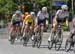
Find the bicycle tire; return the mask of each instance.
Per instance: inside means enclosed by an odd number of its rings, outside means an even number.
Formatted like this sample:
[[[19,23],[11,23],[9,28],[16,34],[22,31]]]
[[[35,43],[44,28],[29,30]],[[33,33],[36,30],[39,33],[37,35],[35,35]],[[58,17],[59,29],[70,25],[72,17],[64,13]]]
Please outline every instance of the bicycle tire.
[[[56,37],[55,48],[56,51],[59,51],[61,47],[63,39],[63,36],[62,34],[58,34],[57,32]],[[58,38],[61,36],[62,38]]]
[[[28,33],[25,33],[23,39],[24,43],[23,41],[23,47],[25,45],[26,47],[28,40]]]
[[[34,36],[34,40],[32,42],[32,47],[35,47],[36,42],[37,40],[36,41],[36,36]]]
[[[42,41],[43,32],[40,28],[39,32],[39,36],[37,36],[37,48],[40,48]]]
[[[52,41],[48,41],[48,49],[50,49],[50,51],[53,46],[53,42]]]
[[[52,40],[48,41],[48,49],[51,49],[53,46],[54,37],[54,33],[52,31],[50,35],[51,36],[50,39]]]
[[[65,51],[68,52],[71,48],[71,44],[67,39],[65,46]]]
[[[12,44],[13,45],[15,41],[16,35],[15,31],[14,30],[11,34],[10,39],[11,37],[10,44]]]
[[[41,38],[37,40],[37,48],[40,48],[42,40]]]

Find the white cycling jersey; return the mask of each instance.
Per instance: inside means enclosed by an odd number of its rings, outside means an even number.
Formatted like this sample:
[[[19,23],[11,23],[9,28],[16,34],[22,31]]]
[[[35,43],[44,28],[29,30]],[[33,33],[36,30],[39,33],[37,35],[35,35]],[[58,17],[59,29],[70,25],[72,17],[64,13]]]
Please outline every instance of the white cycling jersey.
[[[69,12],[68,11],[64,12],[61,10],[59,10],[56,12],[57,18],[62,18],[69,17]]]
[[[44,20],[45,18],[49,18],[49,14],[48,13],[44,14],[40,11],[39,11],[37,15],[37,18],[38,16],[40,20]]]
[[[22,16],[20,16],[22,15],[18,16],[15,14],[14,13],[12,17],[14,21],[21,21],[22,20]]]

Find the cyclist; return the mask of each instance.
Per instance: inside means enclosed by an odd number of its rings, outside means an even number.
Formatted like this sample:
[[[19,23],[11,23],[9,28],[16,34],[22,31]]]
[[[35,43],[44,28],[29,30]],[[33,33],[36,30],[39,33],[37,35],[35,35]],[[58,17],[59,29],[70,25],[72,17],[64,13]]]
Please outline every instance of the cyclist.
[[[14,29],[16,24],[18,24],[18,25],[20,28],[20,33],[21,31],[22,19],[21,11],[18,10],[14,13],[16,14],[13,14],[11,21],[10,29],[11,27],[10,32],[9,40],[11,40],[11,36],[10,38],[12,32],[13,32]]]
[[[72,39],[75,34],[75,16],[74,16],[72,21],[73,23],[73,28],[70,33],[70,36],[69,37],[71,41]]]
[[[25,33],[29,25],[30,25],[30,27],[31,33],[33,33],[31,32],[35,30],[33,30],[34,24],[33,26],[34,22],[34,18],[35,14],[36,13],[32,12],[30,14],[26,16],[23,23],[22,30],[21,32],[23,33],[23,31]],[[24,28],[24,31],[23,30]],[[24,37],[24,36],[23,35],[23,37]]]
[[[42,7],[42,10],[38,12],[37,16],[37,20],[36,21],[37,25],[35,29],[34,28],[34,32],[36,32],[40,26],[40,24],[42,24],[41,28],[43,32],[44,30],[44,29],[46,26],[46,20],[48,20],[49,16],[48,12],[47,11],[47,7]]]
[[[30,14],[28,13],[30,12],[25,12],[24,16],[23,17],[23,22],[25,18],[25,17]]]
[[[53,26],[52,31],[54,31],[57,24],[57,23],[61,22],[63,21],[61,20],[66,21],[66,25],[69,26],[69,21],[68,20],[69,16],[68,7],[67,5],[62,5],[61,8],[62,9],[57,11],[55,16],[53,20]]]
[[[62,5],[60,10],[57,11],[54,18],[53,19],[53,23],[52,27],[51,32],[55,32],[57,24],[60,23],[61,23],[65,22],[66,20],[66,26],[69,26],[69,20],[68,22],[69,17],[68,6],[66,5]],[[48,40],[50,41],[50,37]],[[64,22],[62,22],[62,21],[63,21]]]
[[[69,51],[72,45],[73,49],[73,50],[75,54],[75,16],[74,16],[72,21],[73,25],[73,29],[70,31],[69,36],[66,41],[66,43],[65,47],[66,51]]]
[[[25,12],[25,15],[23,17],[23,25],[21,30],[21,34],[23,34],[24,29],[25,25],[24,22],[25,24],[25,19],[28,14],[29,16],[29,12]]]
[[[30,12],[31,18],[33,18],[33,27],[32,32],[33,30],[32,34],[33,32],[33,36],[34,34],[35,22],[36,19],[35,12]]]

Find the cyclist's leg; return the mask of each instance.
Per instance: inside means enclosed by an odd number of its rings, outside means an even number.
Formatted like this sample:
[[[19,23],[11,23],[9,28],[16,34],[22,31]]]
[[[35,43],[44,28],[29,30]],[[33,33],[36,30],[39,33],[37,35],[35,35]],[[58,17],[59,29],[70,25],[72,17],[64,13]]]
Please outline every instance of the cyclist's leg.
[[[19,27],[20,35],[21,33],[22,25],[20,21]]]
[[[24,32],[26,32],[28,27],[27,23],[25,26]]]
[[[35,30],[33,30],[33,26],[32,21],[29,25],[28,23],[29,31],[29,35],[32,36],[32,32]]]
[[[24,30],[23,33],[23,37],[24,37],[26,30],[27,32],[28,24],[25,24]]]
[[[34,24],[32,31],[33,29],[33,34],[31,38],[32,42],[34,39],[35,34],[38,30],[38,22],[35,26]]]
[[[42,27],[44,32],[46,29],[46,19],[44,19],[42,23],[43,23]]]
[[[43,23],[42,22],[41,29],[43,31],[44,31],[44,27],[45,28]],[[39,25],[39,27],[40,27],[40,26]]]
[[[13,28],[11,28],[10,31],[9,35],[9,39],[7,40],[11,40],[11,33],[13,32]]]
[[[22,40],[22,36],[21,31],[22,26],[20,24],[20,22],[19,22],[17,27],[16,27],[18,35],[17,39],[15,40],[19,39]]]
[[[34,26],[32,26],[31,31],[32,31],[32,35],[31,39],[33,42],[35,34],[35,30]]]
[[[35,33],[38,29],[38,25],[36,25],[34,29],[34,31]]]
[[[51,36],[53,36],[55,35],[51,35],[56,31],[57,22],[53,22],[52,26],[51,33],[48,39],[48,41],[51,41]],[[53,38],[54,37],[52,37],[52,38]]]
[[[11,34],[13,31],[14,27],[12,26],[9,33],[11,36]]]
[[[38,23],[36,24],[38,24],[37,29],[39,29],[43,23],[43,20],[38,19]],[[42,27],[42,29],[43,29],[43,28]]]
[[[8,38],[9,42],[11,39],[11,35],[14,29],[14,25],[12,25],[12,26],[9,33],[9,40]]]
[[[53,23],[52,27],[51,32],[55,32],[57,24],[58,23]]]
[[[70,33],[69,39],[70,38],[72,38],[74,34],[74,28]]]
[[[20,31],[19,27],[20,29],[19,23],[17,27],[14,28],[16,28],[16,32],[20,32]]]
[[[40,24],[40,20],[37,20],[37,24],[35,25],[34,32],[37,32],[39,27],[41,26],[39,26]]]
[[[45,25],[45,20],[41,20],[40,22],[40,26],[39,27],[41,36],[43,36],[43,33]]]
[[[55,32],[57,24],[57,19],[55,17],[53,20],[51,32]]]
[[[25,27],[25,23],[23,21],[22,29],[21,30],[21,34],[23,34]]]
[[[72,42],[74,34],[73,31],[74,30],[70,31],[69,38],[68,36],[68,41]]]
[[[34,34],[34,27],[33,22],[30,29],[32,34],[33,36]]]
[[[37,23],[34,28],[34,35],[32,37],[32,41],[34,39],[35,33],[37,33],[40,26],[40,22],[42,21],[38,20],[37,19]]]
[[[47,31],[46,20],[45,18],[43,21],[44,26],[43,24],[43,31]]]
[[[22,37],[23,31],[25,24],[24,26],[20,20],[20,22],[18,28],[19,29],[19,33],[20,37]],[[22,27],[23,25],[23,29]]]

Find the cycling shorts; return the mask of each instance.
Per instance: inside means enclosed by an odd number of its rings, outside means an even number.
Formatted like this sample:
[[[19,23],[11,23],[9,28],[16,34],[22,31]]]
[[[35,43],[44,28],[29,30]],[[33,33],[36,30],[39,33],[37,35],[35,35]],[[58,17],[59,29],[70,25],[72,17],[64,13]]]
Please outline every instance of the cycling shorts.
[[[15,23],[14,21],[12,25],[15,27],[17,26],[20,27],[20,25],[21,21],[15,21]]]
[[[68,18],[57,18],[57,23],[62,23],[66,22],[66,19]]]
[[[45,27],[46,23],[45,19],[42,20],[38,19],[38,25],[44,25]]]

